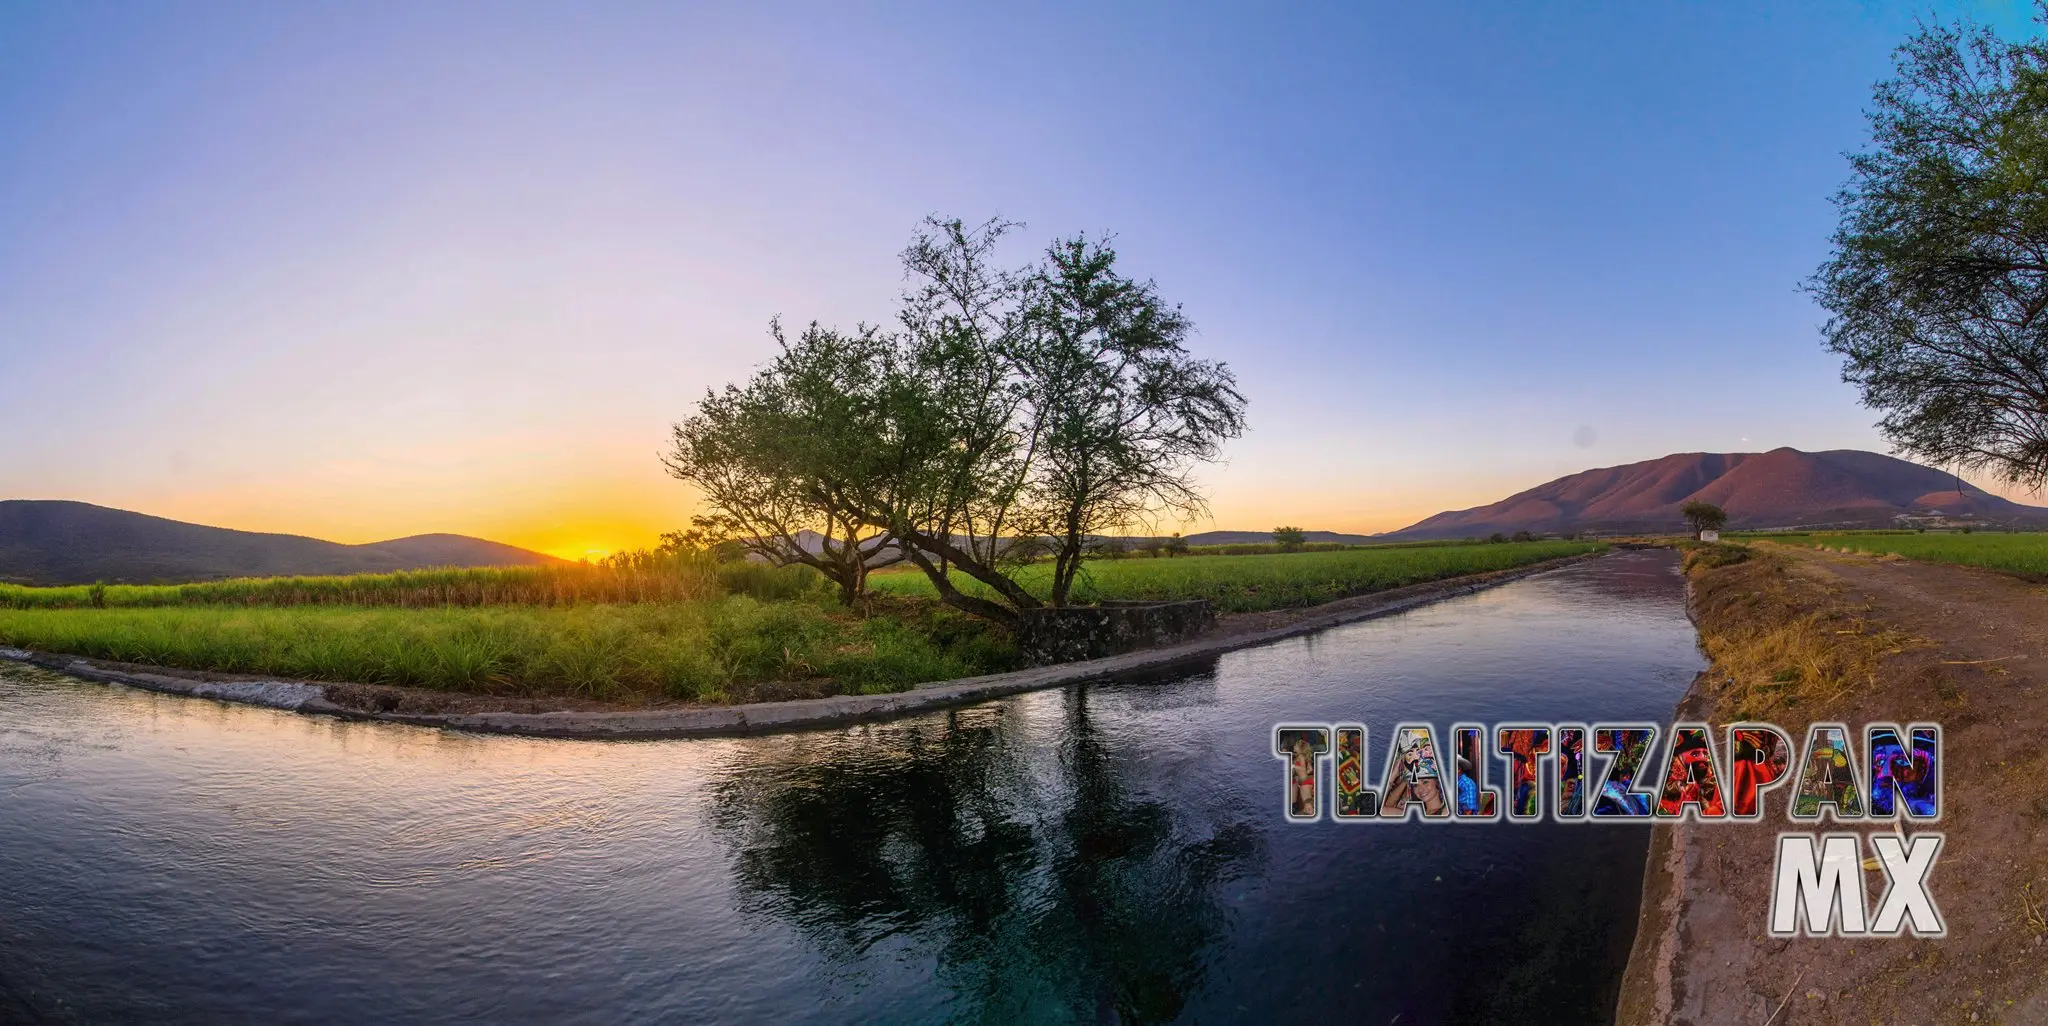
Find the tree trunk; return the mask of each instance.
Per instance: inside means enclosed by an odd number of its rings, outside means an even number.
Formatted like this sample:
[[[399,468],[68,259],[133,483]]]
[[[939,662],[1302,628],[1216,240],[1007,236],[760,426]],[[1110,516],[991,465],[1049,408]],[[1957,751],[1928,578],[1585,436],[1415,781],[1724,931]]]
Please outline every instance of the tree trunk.
[[[1016,581],[973,558],[949,542],[917,531],[897,531],[897,536],[913,559],[941,591],[942,596],[952,588],[949,577],[936,568],[922,553],[934,555],[959,568],[995,591],[1017,609],[1036,608],[1042,604]]]
[[[944,603],[968,613],[1014,629],[1021,619],[1017,611],[1005,605],[962,592],[952,585],[949,578],[939,571],[921,551],[913,547],[905,550],[911,560],[927,574]]]

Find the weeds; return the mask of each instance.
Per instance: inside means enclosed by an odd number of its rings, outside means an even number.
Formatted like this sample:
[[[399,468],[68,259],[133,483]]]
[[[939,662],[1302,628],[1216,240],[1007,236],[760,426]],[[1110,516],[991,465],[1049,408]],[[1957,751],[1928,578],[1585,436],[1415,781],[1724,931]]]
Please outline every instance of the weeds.
[[[1873,623],[1836,603],[1818,583],[1795,575],[1785,557],[1758,552],[1743,560],[1710,565],[1711,559],[1688,562],[1702,647],[1712,662],[1711,675],[1721,688],[1729,719],[1766,719],[1769,712],[1784,707],[1828,702],[1874,680],[1879,659],[1913,644],[1912,639]]]
[[[2030,882],[2023,886],[2020,895],[2023,925],[2029,935],[2038,937],[2048,933],[2048,906],[2033,894],[2033,884]]]
[[[773,681],[787,697],[843,691],[896,691],[921,682],[1006,670],[1015,664],[1014,651],[1000,631],[967,629],[930,633],[888,615],[861,619],[819,601],[764,601],[736,595],[713,600],[542,608],[516,606],[428,609],[340,607],[182,607],[12,611],[0,613],[0,644],[166,667],[472,692],[590,697],[617,700],[721,701],[750,695]]]

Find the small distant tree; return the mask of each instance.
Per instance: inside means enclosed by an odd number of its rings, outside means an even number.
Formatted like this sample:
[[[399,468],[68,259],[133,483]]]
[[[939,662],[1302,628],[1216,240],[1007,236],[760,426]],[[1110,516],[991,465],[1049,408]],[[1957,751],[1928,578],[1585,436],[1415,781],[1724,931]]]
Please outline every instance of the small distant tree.
[[[1507,542],[1507,538],[1502,532],[1494,532],[1485,540],[1489,543],[1499,544]]]
[[[1122,559],[1129,555],[1131,548],[1129,539],[1113,536],[1099,539],[1094,543],[1093,552],[1097,558],[1108,559]]]
[[[1158,558],[1163,554],[1164,548],[1162,540],[1156,537],[1148,538],[1138,547],[1138,551],[1142,552],[1149,558]]]
[[[1306,542],[1305,533],[1300,527],[1286,526],[1273,528],[1272,535],[1274,541],[1283,552],[1297,552],[1302,550]]]
[[[1189,554],[1189,545],[1179,532],[1175,532],[1164,541],[1164,550],[1169,558]]]
[[[1528,542],[1534,540],[1534,535],[1526,529],[1515,532],[1511,539],[1514,542]]]
[[[1719,506],[1694,499],[1683,505],[1680,511],[1695,537],[1706,531],[1719,531],[1726,523],[1729,517]]]

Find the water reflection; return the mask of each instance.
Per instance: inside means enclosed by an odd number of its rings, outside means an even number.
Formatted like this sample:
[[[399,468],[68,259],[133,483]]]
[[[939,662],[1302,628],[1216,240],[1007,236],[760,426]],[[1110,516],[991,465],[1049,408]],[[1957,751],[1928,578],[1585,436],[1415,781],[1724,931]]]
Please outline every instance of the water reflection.
[[[1633,923],[1645,830],[1572,826],[1423,827],[1287,826],[1280,815],[1281,763],[1269,753],[1274,722],[1365,722],[1376,772],[1394,721],[1662,721],[1699,662],[1669,554],[1620,555],[1404,614],[1242,652],[1170,678],[1042,692],[923,718],[804,735],[611,745],[487,737],[329,720],[130,691],[0,666],[0,1021],[366,1021],[1095,1022],[1233,1021],[1280,1008],[1305,1017],[1386,1022],[1589,1022],[1605,1016]]]
[[[886,745],[814,748],[771,774],[736,774],[714,791],[715,824],[730,837],[747,913],[792,917],[814,941],[852,959],[897,933],[916,933],[936,949],[937,974],[956,995],[955,1015],[970,1018],[1166,1022],[1180,1015],[1203,978],[1207,952],[1226,928],[1216,888],[1257,867],[1261,846],[1257,830],[1242,821],[1199,832],[1176,818],[1174,804],[1132,787],[1113,736],[1105,736],[1085,700],[1065,701],[1051,768],[1040,764],[991,716],[907,730]]]

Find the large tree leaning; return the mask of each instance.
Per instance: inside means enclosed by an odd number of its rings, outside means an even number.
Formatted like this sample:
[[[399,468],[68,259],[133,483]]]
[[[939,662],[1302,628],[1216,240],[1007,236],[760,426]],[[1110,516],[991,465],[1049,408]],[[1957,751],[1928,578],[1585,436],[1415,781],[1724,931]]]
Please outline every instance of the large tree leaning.
[[[1923,28],[1896,56],[1897,77],[1876,86],[1870,117],[1874,145],[1851,158],[1852,179],[1837,199],[1842,214],[1832,254],[1808,285],[1831,316],[1824,332],[1828,348],[1844,357],[1844,380],[1859,386],[1864,402],[1883,414],[1878,425],[1897,450],[1937,464],[1976,468],[2029,487],[2048,483],[2048,52],[2041,42],[2007,43],[1983,28]]]

